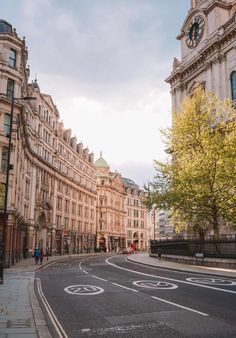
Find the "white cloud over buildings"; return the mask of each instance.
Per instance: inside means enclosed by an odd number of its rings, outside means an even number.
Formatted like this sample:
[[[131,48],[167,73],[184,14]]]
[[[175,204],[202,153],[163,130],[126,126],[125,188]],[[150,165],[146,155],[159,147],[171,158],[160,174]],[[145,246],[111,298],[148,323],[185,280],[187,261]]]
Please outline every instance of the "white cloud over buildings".
[[[118,0],[114,1],[102,0],[85,1],[81,0],[17,0],[9,0],[2,5],[1,18],[7,20],[14,26],[21,37],[25,36],[29,51],[29,59],[32,80],[36,73],[41,90],[51,95],[57,105],[66,128],[71,128],[73,132],[97,157],[101,149],[111,167],[141,184],[151,178],[154,159],[163,157],[163,146],[160,139],[160,128],[170,125],[171,100],[168,86],[164,81],[171,69],[173,57],[179,54],[178,43],[174,38],[178,33],[189,6],[189,0],[176,1],[172,0]]]

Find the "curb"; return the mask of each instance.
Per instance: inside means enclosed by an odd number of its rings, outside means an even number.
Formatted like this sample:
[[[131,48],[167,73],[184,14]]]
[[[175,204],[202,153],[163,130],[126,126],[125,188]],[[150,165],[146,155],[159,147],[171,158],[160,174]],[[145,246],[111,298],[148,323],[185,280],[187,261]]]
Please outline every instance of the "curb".
[[[36,295],[34,289],[34,283],[35,279],[34,274],[33,276],[30,280],[28,288],[30,301],[31,307],[33,314],[35,324],[37,333],[39,337],[44,338],[52,338],[52,337],[47,326],[44,316],[41,309]]]
[[[213,276],[217,277],[218,276],[230,278],[236,278],[236,274],[235,276],[228,276],[223,273],[220,272],[216,274],[217,273],[206,271],[199,272],[201,271],[195,271],[184,269],[168,267],[163,267],[151,264],[152,263],[148,263],[140,262],[130,259],[130,257],[127,257],[127,260],[133,263],[134,263],[151,267],[167,270],[170,270],[178,272],[187,272],[192,274],[203,275],[201,274]]]

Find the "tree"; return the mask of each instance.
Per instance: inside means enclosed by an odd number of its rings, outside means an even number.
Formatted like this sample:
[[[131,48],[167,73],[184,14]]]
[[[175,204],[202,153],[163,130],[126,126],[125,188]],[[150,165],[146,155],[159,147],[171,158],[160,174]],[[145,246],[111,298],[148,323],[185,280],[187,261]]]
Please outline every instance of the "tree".
[[[220,100],[212,93],[207,93],[200,87],[194,91],[193,95],[188,97],[184,100],[180,111],[173,114],[173,126],[163,132],[167,148],[171,154],[171,158],[165,162],[155,161],[155,168],[156,174],[147,194],[145,203],[150,206],[154,204],[160,208],[172,210],[173,217],[177,230],[188,229],[203,236],[206,231],[213,229],[215,236],[218,237],[220,224],[224,221],[232,223],[236,222],[236,150],[236,126],[235,111],[230,100]]]

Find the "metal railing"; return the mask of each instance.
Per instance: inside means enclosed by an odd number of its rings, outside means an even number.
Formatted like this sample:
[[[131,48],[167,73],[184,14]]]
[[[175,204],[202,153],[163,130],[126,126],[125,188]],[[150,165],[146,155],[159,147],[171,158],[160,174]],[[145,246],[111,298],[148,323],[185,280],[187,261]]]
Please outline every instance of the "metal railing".
[[[204,257],[215,258],[229,258],[236,259],[236,239],[226,238],[222,238],[218,240],[210,239],[205,240],[181,239],[176,240],[176,239],[158,241],[156,240],[150,240],[150,250],[151,254],[157,254],[161,251],[162,254],[182,256],[195,256],[196,253],[203,253]]]

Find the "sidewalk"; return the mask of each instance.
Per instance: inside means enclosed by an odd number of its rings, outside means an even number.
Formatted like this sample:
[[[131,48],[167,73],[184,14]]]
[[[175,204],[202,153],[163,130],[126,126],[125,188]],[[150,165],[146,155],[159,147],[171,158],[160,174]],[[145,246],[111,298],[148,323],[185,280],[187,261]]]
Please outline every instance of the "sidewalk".
[[[69,258],[69,255],[65,255],[61,256],[50,256],[48,262],[45,257],[42,265],[36,265],[34,258],[23,259],[11,268],[4,271],[4,278],[3,285],[0,285],[0,338],[52,338],[45,321],[40,307],[34,291],[34,277],[35,271],[55,261]],[[84,255],[73,255],[70,257],[82,256]]]
[[[189,272],[205,274],[210,274],[219,276],[232,277],[236,278],[236,270],[234,269],[227,269],[216,267],[210,267],[198,265],[195,265],[179,263],[172,262],[170,261],[160,260],[156,257],[150,257],[148,253],[139,253],[137,254],[130,255],[126,258],[130,261],[137,263],[159,268],[170,269],[181,271],[185,271]]]

